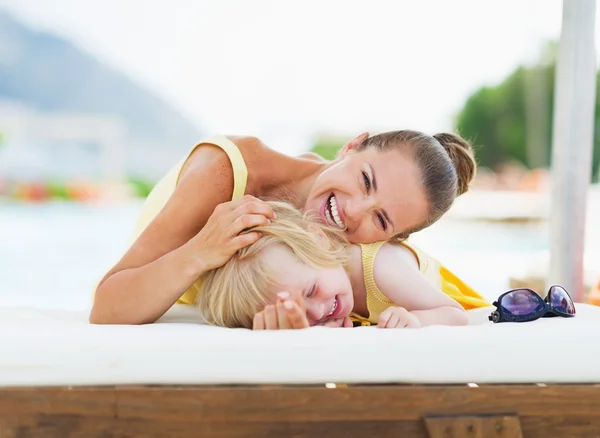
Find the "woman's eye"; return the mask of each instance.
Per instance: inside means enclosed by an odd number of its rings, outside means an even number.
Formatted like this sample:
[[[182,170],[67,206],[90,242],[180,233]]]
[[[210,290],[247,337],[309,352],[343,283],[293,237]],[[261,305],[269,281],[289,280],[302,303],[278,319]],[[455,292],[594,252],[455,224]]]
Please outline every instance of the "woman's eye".
[[[314,284],[311,288],[307,295],[305,296],[307,297],[311,297],[314,293],[316,289],[316,284]]]
[[[368,193],[371,187],[371,184],[367,174],[363,171],[362,173],[364,184],[367,190]]]
[[[383,230],[385,231],[387,227],[387,224],[385,220],[381,214],[378,214],[377,216],[379,221],[381,225]]]

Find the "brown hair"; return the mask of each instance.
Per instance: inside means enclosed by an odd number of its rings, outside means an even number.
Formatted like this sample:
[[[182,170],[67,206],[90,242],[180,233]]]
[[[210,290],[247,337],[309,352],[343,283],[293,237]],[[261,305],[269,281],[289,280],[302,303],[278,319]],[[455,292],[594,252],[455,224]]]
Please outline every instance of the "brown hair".
[[[408,130],[399,130],[380,134],[370,137],[361,144],[358,150],[362,150],[372,147],[382,150],[390,150],[395,148],[402,152],[410,154],[420,170],[422,182],[429,203],[429,217],[426,222],[398,236],[404,238],[410,234],[425,228],[435,222],[445,213],[449,210],[456,197],[468,191],[469,185],[476,173],[476,163],[472,146],[469,142],[457,135],[449,133],[442,133],[431,136],[420,132]]]

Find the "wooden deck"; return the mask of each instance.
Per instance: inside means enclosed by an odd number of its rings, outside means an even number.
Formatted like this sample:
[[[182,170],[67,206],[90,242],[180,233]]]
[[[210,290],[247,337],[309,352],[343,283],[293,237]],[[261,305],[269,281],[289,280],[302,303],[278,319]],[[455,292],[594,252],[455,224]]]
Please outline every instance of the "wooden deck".
[[[600,385],[489,385],[477,387],[462,385],[443,386],[433,385],[339,385],[334,389],[318,386],[142,386],[47,388],[0,388],[0,438],[51,437],[63,438],[72,437],[278,437],[489,437],[600,437]]]

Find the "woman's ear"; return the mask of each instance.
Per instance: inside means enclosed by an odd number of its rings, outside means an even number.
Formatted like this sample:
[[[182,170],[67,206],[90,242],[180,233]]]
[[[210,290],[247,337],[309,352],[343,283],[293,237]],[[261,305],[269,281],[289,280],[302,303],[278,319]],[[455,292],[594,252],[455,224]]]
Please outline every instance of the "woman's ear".
[[[345,145],[342,148],[339,155],[343,156],[350,152],[355,150],[369,137],[369,133],[368,132],[364,132],[358,136],[353,139]]]
[[[323,231],[317,224],[308,224],[308,231],[316,236],[319,243],[322,248],[327,252],[331,247],[331,242],[330,240]]]

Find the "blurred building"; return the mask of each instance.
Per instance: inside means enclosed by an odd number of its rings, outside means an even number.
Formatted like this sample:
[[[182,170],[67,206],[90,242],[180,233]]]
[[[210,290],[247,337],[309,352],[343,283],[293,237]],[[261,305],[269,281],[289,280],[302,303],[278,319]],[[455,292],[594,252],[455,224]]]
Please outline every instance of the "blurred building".
[[[123,182],[126,176],[124,149],[126,138],[126,127],[119,118],[108,116],[96,116],[73,114],[40,112],[30,107],[8,101],[0,101],[0,179],[28,181],[53,179],[60,180],[79,179],[98,182]]]

